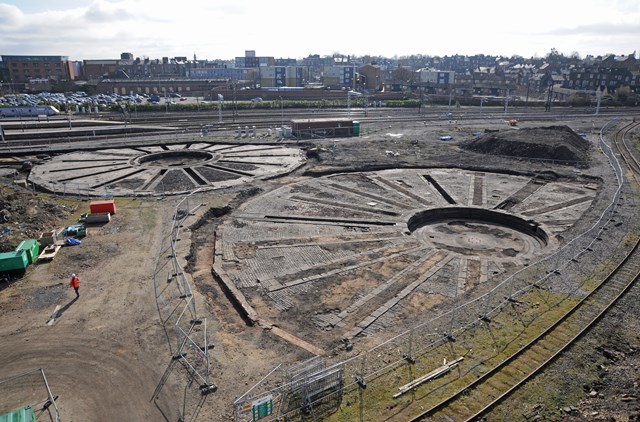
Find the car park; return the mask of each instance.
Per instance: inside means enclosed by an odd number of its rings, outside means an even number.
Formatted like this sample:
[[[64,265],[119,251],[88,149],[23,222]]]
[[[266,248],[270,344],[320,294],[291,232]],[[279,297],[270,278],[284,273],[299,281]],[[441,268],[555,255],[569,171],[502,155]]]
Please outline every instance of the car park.
[[[186,101],[189,99],[176,92],[168,93],[162,97],[158,94],[130,93],[130,94],[102,93],[93,95],[89,95],[81,90],[75,92],[57,93],[45,92],[30,94],[25,93],[19,94],[4,94],[0,99],[0,106],[9,107],[34,107],[38,106],[51,105],[63,112],[82,112],[83,109],[93,111],[97,108],[100,110],[107,110],[114,106],[121,104],[132,106],[135,104],[144,104],[146,99],[148,104],[159,104],[169,100],[168,104],[176,104],[173,100],[178,101]]]

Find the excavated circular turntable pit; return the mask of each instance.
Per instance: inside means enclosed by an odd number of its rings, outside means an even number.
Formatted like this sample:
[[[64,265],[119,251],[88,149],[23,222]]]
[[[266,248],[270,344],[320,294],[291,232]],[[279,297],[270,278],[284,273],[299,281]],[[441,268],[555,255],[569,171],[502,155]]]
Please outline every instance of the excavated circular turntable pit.
[[[223,278],[240,289],[257,314],[297,333],[310,333],[330,330],[335,339],[367,335],[399,326],[398,322],[413,320],[427,309],[465,293],[472,296],[480,285],[497,282],[523,266],[553,252],[558,246],[558,237],[575,223],[589,207],[596,194],[595,190],[578,183],[541,180],[534,177],[449,169],[393,169],[380,171],[331,175],[284,186],[248,201],[219,226],[214,270]]]
[[[531,220],[525,220],[515,215],[480,208],[464,207],[449,207],[447,208],[437,208],[421,211],[409,218],[407,225],[409,232],[426,242],[432,244],[437,248],[469,256],[512,258],[539,253],[547,246],[549,240],[548,236],[539,224]]]
[[[74,152],[53,157],[49,162],[33,167],[29,177],[29,181],[48,191],[59,193],[74,193],[91,196],[110,195],[118,196],[184,194],[200,188],[225,188],[249,182],[255,179],[266,178],[289,173],[305,163],[306,157],[300,148],[278,145],[226,144],[200,142],[194,143],[97,150],[89,152]]]
[[[222,158],[222,154],[215,154],[207,151],[187,150],[176,150],[172,151],[165,151],[147,154],[131,159],[130,162],[132,166],[153,167],[167,168],[176,167],[186,168],[197,167],[212,162],[218,161]]]

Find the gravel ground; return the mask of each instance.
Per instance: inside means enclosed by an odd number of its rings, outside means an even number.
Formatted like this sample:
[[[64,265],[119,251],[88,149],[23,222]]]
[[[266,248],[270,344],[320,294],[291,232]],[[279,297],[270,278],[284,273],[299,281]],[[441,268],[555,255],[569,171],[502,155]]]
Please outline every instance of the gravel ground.
[[[220,390],[199,403],[189,391],[194,389],[177,370],[171,373],[161,398],[150,400],[171,358],[149,279],[155,252],[160,250],[162,230],[174,204],[167,200],[130,201],[110,224],[95,229],[79,249],[68,248],[49,265],[38,266],[21,279],[7,280],[0,288],[0,369],[0,378],[42,365],[49,371],[52,388],[61,394],[62,420],[176,420],[180,417],[203,420],[231,420],[231,402],[271,371],[276,364],[303,358],[299,351],[259,327],[247,327],[226,300],[225,293],[211,281],[211,238],[220,215],[241,205],[246,198],[298,180],[336,172],[373,170],[392,167],[456,167],[484,171],[501,171],[602,184],[596,202],[581,221],[564,234],[568,239],[588,230],[606,207],[615,188],[610,168],[597,148],[597,133],[587,133],[589,148],[579,142],[573,157],[589,154],[589,167],[559,164],[551,151],[545,157],[511,154],[468,151],[461,143],[475,139],[477,131],[499,129],[505,136],[491,132],[491,140],[508,143],[510,136],[527,132],[502,125],[473,122],[434,127],[421,123],[377,129],[358,138],[298,143],[308,151],[308,164],[290,175],[218,192],[208,205],[218,210],[194,225],[188,254],[189,268],[197,289],[197,301],[206,314],[216,343],[212,372]],[[493,420],[638,420],[638,373],[640,354],[640,293],[635,289],[590,332],[585,338],[551,368],[486,418]],[[73,221],[88,205],[82,201],[45,200],[22,190],[5,190],[0,183],[0,210],[6,208],[10,227],[23,226],[20,236],[0,238],[2,250],[12,250],[20,237]],[[603,256],[615,260],[626,252],[622,240],[630,233],[638,233],[635,192],[624,191],[612,223],[589,259],[582,261],[576,279],[600,267]],[[84,297],[78,304],[69,300],[68,271],[82,272]],[[62,304],[64,310],[53,327],[42,327],[56,304]],[[594,125],[591,120],[566,122],[575,130]],[[521,129],[548,125],[528,121]],[[439,136],[453,134],[453,140],[441,141]],[[538,135],[533,132],[528,142],[535,143]],[[542,385],[547,395],[538,394]],[[566,377],[567,372],[581,376]],[[572,279],[566,274],[566,286]]]

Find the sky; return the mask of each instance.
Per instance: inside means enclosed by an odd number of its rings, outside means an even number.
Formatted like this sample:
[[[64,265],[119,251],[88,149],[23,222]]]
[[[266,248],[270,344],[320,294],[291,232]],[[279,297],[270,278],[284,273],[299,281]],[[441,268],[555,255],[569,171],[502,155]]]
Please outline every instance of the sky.
[[[545,57],[552,49],[565,55],[629,55],[640,49],[640,0],[539,0],[535,1],[499,0],[401,0],[376,2],[340,0],[173,0],[0,0],[0,55],[66,55],[71,60],[96,59],[118,59],[122,52],[130,52],[136,57],[157,58],[183,56],[189,58],[230,60],[252,50],[259,56],[300,59],[312,54],[399,57],[411,55],[439,56],[482,54],[500,56]]]

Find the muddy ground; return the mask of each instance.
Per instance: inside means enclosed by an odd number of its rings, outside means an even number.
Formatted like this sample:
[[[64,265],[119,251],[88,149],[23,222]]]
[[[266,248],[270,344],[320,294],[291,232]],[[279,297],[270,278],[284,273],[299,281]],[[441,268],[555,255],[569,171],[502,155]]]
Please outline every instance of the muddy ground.
[[[247,198],[294,181],[338,171],[429,166],[504,169],[516,173],[533,173],[561,178],[591,175],[586,167],[550,161],[530,162],[526,154],[505,158],[504,149],[474,152],[460,144],[474,139],[483,128],[480,124],[461,127],[398,126],[355,139],[317,141],[300,145],[308,150],[308,164],[289,176],[192,198],[204,206],[188,221],[179,247],[195,287],[196,306],[205,318],[215,347],[212,351],[211,378],[218,390],[203,398],[183,367],[172,364],[172,339],[163,320],[153,276],[157,259],[161,259],[163,240],[178,198],[165,197],[116,199],[118,211],[106,225],[90,227],[81,245],[63,247],[52,261],[29,266],[25,274],[6,277],[0,283],[0,380],[43,367],[63,421],[129,420],[133,421],[232,420],[232,402],[273,370],[279,363],[296,362],[312,355],[261,326],[248,326],[211,275],[212,237],[221,215],[234,209]],[[569,353],[560,358],[549,372],[535,380],[529,389],[542,382],[552,398],[546,405],[526,399],[532,394],[520,393],[486,419],[507,420],[503,415],[516,415],[511,420],[638,420],[638,390],[640,357],[640,308],[637,288]],[[74,224],[82,213],[88,212],[88,199],[36,195],[29,190],[12,186],[13,176],[3,178],[0,201],[7,217],[0,226],[12,228],[0,237],[1,251],[11,250],[20,239],[34,237],[40,231]],[[40,382],[29,375],[24,380],[0,383],[0,412],[40,401],[45,393]],[[599,154],[578,139],[577,144],[561,151],[572,151],[572,159]],[[81,277],[80,299],[67,286],[72,271]],[[515,130],[495,124],[487,127],[506,133],[499,141],[508,145]],[[592,120],[569,123],[576,132],[592,126]],[[537,134],[528,140],[521,138],[517,142],[536,143]],[[440,141],[442,134],[453,134],[453,140]],[[496,132],[491,132],[492,142],[496,144]],[[596,135],[590,131],[591,147]],[[529,122],[531,129],[542,124]],[[50,318],[59,305],[55,320]]]

